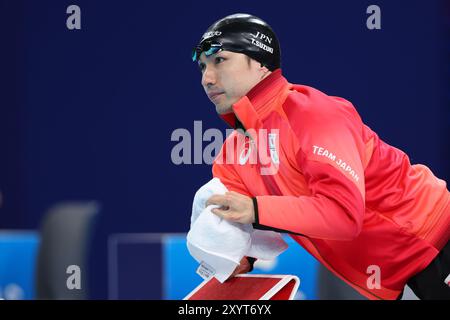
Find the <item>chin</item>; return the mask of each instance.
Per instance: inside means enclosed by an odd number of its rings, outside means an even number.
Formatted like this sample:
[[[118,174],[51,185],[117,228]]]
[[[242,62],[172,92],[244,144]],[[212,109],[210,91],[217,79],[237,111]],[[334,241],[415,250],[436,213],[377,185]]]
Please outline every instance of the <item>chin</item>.
[[[231,105],[227,106],[220,105],[216,105],[216,112],[221,115],[224,114],[231,113],[232,111],[232,107]]]

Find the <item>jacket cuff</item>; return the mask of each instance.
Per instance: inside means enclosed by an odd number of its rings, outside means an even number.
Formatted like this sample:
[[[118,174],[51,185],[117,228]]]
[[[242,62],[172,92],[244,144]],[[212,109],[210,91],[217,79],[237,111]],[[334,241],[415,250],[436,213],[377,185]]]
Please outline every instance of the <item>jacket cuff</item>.
[[[252,198],[253,203],[254,213],[255,222],[252,224],[254,228],[258,228],[259,224],[259,214],[258,209],[257,198],[255,197]]]

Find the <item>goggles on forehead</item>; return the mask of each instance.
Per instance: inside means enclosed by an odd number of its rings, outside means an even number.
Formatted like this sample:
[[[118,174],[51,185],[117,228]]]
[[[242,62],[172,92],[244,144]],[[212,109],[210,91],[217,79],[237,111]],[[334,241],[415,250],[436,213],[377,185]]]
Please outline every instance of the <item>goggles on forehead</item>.
[[[221,50],[222,50],[222,44],[218,42],[206,41],[204,41],[192,50],[192,61],[194,62],[198,60],[202,52],[204,52],[206,56],[209,56],[214,54]]]

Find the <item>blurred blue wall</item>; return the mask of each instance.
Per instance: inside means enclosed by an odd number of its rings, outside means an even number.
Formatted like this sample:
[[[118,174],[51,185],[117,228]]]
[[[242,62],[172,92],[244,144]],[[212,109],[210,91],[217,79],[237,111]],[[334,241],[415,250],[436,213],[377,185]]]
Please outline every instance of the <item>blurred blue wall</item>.
[[[203,120],[203,128],[226,128],[202,91],[198,69],[190,60],[190,51],[209,25],[222,16],[238,12],[247,12],[259,16],[272,25],[281,42],[284,74],[290,82],[311,85],[332,95],[341,96],[353,102],[365,122],[387,142],[407,152],[412,162],[429,165],[438,177],[449,180],[450,93],[449,68],[450,57],[449,22],[449,1],[284,1],[260,1],[184,2],[55,0],[1,0],[0,5],[0,187],[5,202],[0,211],[0,229],[36,229],[47,208],[60,200],[97,199],[102,203],[103,212],[94,240],[92,259],[92,298],[107,298],[106,246],[108,234],[119,232],[184,232],[188,231],[191,202],[196,189],[211,177],[209,165],[175,165],[170,161],[171,149],[176,143],[170,140],[173,129],[185,128],[193,132],[194,120]],[[380,5],[382,30],[369,31],[366,27],[366,8],[372,4]],[[80,5],[82,29],[69,31],[66,27],[66,8],[72,4]]]

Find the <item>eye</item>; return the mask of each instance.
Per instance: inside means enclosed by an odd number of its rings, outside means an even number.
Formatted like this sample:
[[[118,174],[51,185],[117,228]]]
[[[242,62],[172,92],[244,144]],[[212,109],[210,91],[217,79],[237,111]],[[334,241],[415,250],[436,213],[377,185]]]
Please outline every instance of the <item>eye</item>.
[[[221,62],[227,60],[225,58],[218,56],[220,57],[216,57],[215,60],[215,62],[216,64],[221,63]]]

